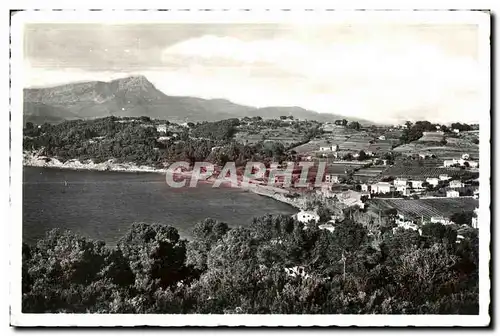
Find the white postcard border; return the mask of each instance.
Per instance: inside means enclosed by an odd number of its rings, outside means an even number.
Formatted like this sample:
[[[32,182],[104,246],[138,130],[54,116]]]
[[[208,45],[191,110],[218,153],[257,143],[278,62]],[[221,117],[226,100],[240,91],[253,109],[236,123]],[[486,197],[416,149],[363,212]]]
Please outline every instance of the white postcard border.
[[[293,22],[313,24],[351,22],[416,22],[449,23],[466,22],[480,25],[481,34],[479,50],[483,82],[483,104],[479,107],[477,113],[481,113],[480,130],[480,164],[481,170],[479,224],[483,226],[490,222],[490,152],[490,47],[489,43],[490,23],[489,13],[460,11],[461,12],[393,11],[321,11],[317,12],[295,11],[233,11],[168,11],[164,12],[112,11],[92,12],[88,11],[60,12],[38,12],[30,11],[16,14],[12,19],[11,98],[11,195],[10,242],[10,281],[11,324],[18,326],[131,326],[140,325],[163,326],[366,326],[475,326],[487,325],[490,321],[489,310],[491,283],[489,277],[490,249],[490,230],[479,230],[480,242],[480,314],[476,316],[452,315],[204,315],[74,314],[21,314],[21,266],[22,218],[22,132],[23,44],[23,24],[30,22],[51,22],[64,20],[70,22],[93,22],[104,20],[112,14],[115,22],[163,21],[178,22]]]

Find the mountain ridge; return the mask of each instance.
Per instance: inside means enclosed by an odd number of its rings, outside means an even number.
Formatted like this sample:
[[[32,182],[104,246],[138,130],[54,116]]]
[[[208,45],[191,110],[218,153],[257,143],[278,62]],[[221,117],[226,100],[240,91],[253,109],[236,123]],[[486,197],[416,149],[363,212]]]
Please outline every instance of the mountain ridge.
[[[144,75],[136,75],[108,81],[96,81],[78,82],[43,88],[24,88],[24,115],[26,121],[41,120],[45,118],[49,121],[80,119],[89,119],[110,116],[127,117],[147,116],[155,119],[166,119],[178,121],[214,121],[229,118],[251,116],[260,116],[266,119],[277,118],[283,115],[291,115],[299,119],[312,119],[325,122],[343,119],[369,124],[375,123],[366,120],[333,114],[320,113],[295,106],[288,107],[284,106],[254,107],[237,104],[222,98],[206,99],[187,96],[170,96],[157,89]]]

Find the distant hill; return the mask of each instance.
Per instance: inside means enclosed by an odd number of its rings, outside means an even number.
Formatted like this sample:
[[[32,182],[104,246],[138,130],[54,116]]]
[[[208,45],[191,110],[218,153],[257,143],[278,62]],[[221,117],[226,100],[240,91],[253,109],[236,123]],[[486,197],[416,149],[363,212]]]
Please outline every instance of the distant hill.
[[[24,113],[24,123],[28,122],[32,122],[38,124],[46,122],[51,123],[57,123],[61,122],[65,120],[78,119],[78,117],[69,110],[63,107],[49,105],[42,103],[25,101],[23,105]]]
[[[104,117],[112,115],[122,117],[145,116],[157,119],[166,119],[176,121],[212,121],[236,117],[253,116],[260,116],[264,118],[278,118],[284,115],[292,115],[296,118],[316,120],[324,122],[339,119],[353,120],[368,124],[373,122],[331,114],[323,114],[297,107],[273,107],[257,108],[236,104],[224,99],[204,99],[192,97],[172,96],[165,95],[143,76],[133,76],[106,82],[98,81],[68,84],[49,88],[32,88],[24,90],[24,111],[25,121],[42,122],[58,122],[63,120],[80,118],[84,119]]]

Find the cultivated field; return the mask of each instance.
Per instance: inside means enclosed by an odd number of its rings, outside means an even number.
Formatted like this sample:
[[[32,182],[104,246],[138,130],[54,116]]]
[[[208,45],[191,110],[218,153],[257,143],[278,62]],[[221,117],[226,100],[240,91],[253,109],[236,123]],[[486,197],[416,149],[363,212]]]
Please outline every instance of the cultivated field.
[[[360,169],[353,174],[353,178],[356,180],[364,182],[371,181],[375,181],[379,179],[381,174],[388,167],[382,166],[373,166],[375,167],[364,168]]]
[[[416,200],[394,199],[373,199],[369,201],[369,204],[374,207],[373,211],[382,211],[393,208],[406,217],[420,218],[422,216],[428,219],[433,216],[440,217],[438,216],[448,217],[455,213],[465,211],[473,211],[479,204],[478,200],[471,198],[434,198],[432,199],[420,199]]]
[[[427,145],[423,142],[416,141],[409,144],[407,144],[394,148],[394,152],[403,154],[404,155],[410,155],[423,152],[429,153],[434,155],[441,160],[451,159],[452,158],[460,158],[462,154],[468,153],[474,157],[478,157],[479,150],[479,146],[471,146],[465,147],[453,146],[452,144],[444,146],[431,146]]]
[[[375,140],[374,143],[369,145],[368,147],[368,151],[370,151],[374,153],[379,153],[390,152],[394,143],[394,141],[388,140]]]
[[[437,132],[427,132],[419,140],[406,144],[394,148],[394,151],[405,155],[409,155],[422,152],[426,152],[434,155],[441,160],[456,158],[460,158],[462,154],[466,153],[477,159],[479,155],[479,146],[477,143],[479,132],[466,132],[444,136]],[[440,141],[444,139],[446,140],[446,144],[441,144]]]
[[[361,167],[359,166],[365,165],[362,163],[352,162],[347,162],[343,163],[329,163],[327,167],[325,172],[329,174],[337,174],[342,175],[343,173],[344,175],[347,170],[353,170],[359,168]]]
[[[462,175],[466,172],[460,169],[442,168],[435,167],[429,166],[419,166],[395,165],[388,168],[381,173],[381,176],[386,176],[410,178],[422,178],[438,177],[442,174],[447,174],[451,177],[457,177]]]
[[[444,139],[444,135],[442,133],[436,132],[424,132],[425,134],[419,139],[416,141],[423,142],[439,142],[443,140]]]
[[[251,144],[267,140],[272,141],[281,142],[286,145],[299,142],[303,140],[304,136],[295,129],[291,127],[279,127],[274,129],[261,127],[260,129],[256,130],[242,130],[238,131],[235,135],[235,141],[246,144]]]

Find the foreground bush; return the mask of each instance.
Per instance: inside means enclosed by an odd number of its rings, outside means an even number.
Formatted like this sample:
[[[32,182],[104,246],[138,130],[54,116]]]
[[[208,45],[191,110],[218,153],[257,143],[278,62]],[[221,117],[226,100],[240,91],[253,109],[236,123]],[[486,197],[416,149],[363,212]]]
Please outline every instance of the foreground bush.
[[[181,239],[175,227],[135,223],[114,248],[106,247],[104,243],[80,237],[72,233],[55,230],[50,232],[34,246],[23,245],[23,312],[120,313],[183,313],[322,314],[478,314],[478,251],[477,230],[470,230],[467,238],[458,243],[445,237],[457,237],[448,229],[426,228],[424,236],[406,230],[389,231],[375,240],[361,225],[348,221],[339,224],[333,233],[313,227],[304,228],[302,224],[287,216],[269,216],[256,219],[251,227],[229,229],[227,224],[208,219],[196,225],[191,242]]]

